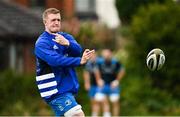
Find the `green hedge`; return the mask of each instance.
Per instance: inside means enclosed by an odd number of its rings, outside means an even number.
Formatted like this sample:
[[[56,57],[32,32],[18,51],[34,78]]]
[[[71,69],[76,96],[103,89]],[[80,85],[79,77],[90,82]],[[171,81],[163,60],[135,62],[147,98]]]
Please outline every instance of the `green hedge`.
[[[48,106],[44,103],[40,97],[35,81],[35,75],[26,75],[18,74],[9,70],[1,73],[0,74],[0,89],[1,93],[0,108],[0,115],[19,115],[17,116],[26,115],[48,115],[52,114]]]
[[[128,71],[126,71],[126,75],[121,82],[121,102],[120,100],[121,106],[121,115],[125,116],[130,115],[134,116],[141,115],[147,116],[150,115],[180,115],[180,110],[179,105],[180,101],[178,99],[174,99],[169,92],[160,90],[160,89],[151,86],[152,84],[151,78],[143,78],[140,74],[135,75]],[[5,71],[7,72],[0,73],[0,88],[1,92],[0,109],[0,115],[13,116],[50,116],[54,115],[52,111],[48,105],[44,103],[39,94],[37,88],[35,81],[35,75],[20,75],[10,71]],[[83,66],[76,69],[79,77],[80,89],[76,97],[78,102],[82,105],[84,113],[89,117],[91,112],[90,105],[90,101],[87,95],[87,93],[84,89],[82,74]]]

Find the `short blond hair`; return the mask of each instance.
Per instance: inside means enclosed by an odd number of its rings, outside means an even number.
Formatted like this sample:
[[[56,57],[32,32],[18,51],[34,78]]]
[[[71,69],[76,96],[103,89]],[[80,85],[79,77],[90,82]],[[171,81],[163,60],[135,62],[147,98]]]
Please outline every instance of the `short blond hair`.
[[[45,20],[49,14],[58,14],[59,13],[60,15],[60,11],[58,9],[54,8],[49,8],[44,11],[42,16],[43,20]]]

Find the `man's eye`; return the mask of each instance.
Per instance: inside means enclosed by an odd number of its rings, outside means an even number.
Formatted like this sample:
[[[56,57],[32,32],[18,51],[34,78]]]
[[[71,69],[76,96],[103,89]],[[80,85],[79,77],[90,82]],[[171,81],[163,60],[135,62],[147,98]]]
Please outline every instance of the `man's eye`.
[[[57,21],[61,21],[61,19],[57,19]]]
[[[61,19],[54,19],[51,21],[61,21]]]

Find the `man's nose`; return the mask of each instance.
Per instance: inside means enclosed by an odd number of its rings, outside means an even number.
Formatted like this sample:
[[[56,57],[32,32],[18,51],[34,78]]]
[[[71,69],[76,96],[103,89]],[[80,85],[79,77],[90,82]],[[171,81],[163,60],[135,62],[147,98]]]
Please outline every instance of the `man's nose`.
[[[59,24],[59,21],[57,20],[55,20],[55,24]]]

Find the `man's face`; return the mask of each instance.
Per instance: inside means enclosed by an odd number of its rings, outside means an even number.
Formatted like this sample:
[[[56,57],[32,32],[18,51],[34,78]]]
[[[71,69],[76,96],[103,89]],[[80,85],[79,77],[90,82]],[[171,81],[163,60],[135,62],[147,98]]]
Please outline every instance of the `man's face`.
[[[60,31],[61,27],[61,18],[59,13],[57,14],[48,14],[44,21],[44,23],[46,31],[50,32],[51,33],[56,33]]]
[[[106,49],[102,51],[102,55],[104,58],[104,59],[108,61],[112,59],[112,52],[110,50]]]

